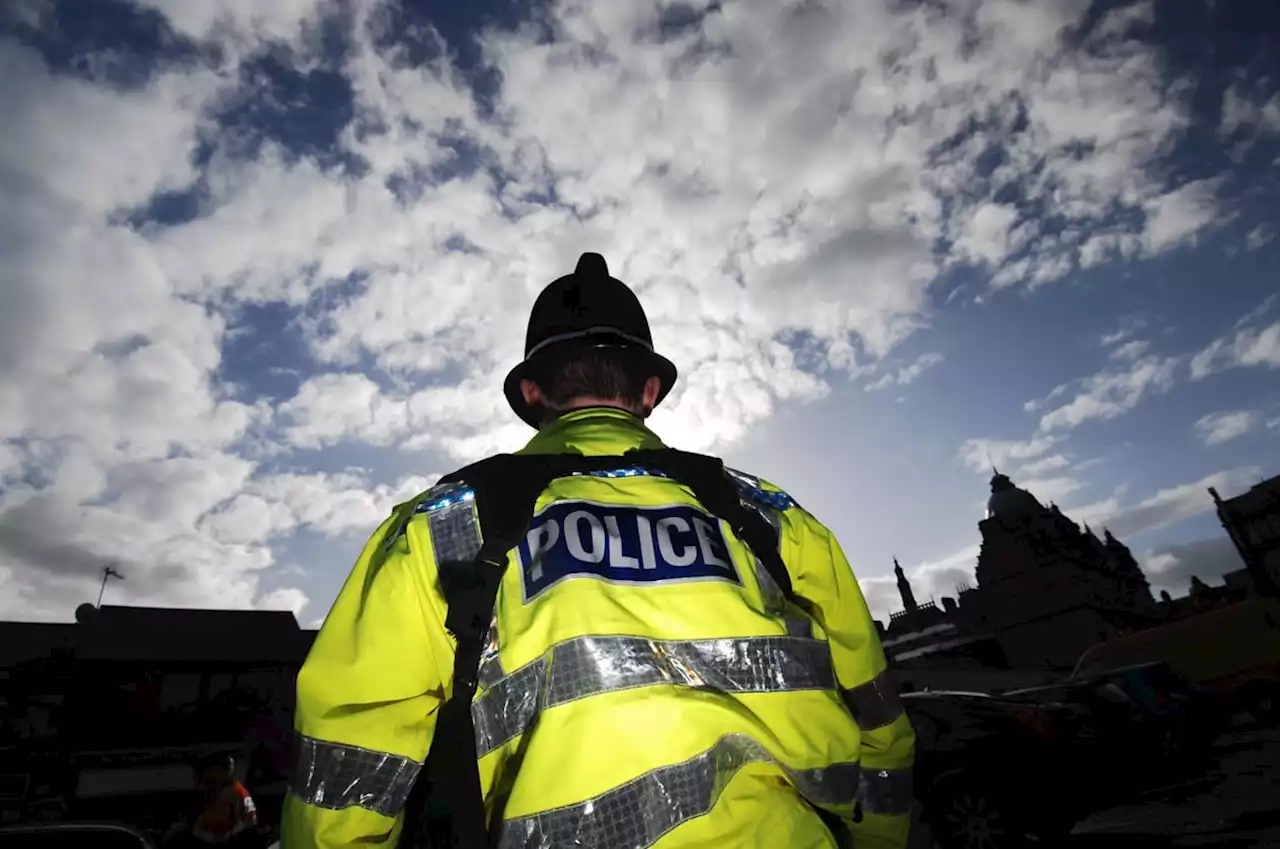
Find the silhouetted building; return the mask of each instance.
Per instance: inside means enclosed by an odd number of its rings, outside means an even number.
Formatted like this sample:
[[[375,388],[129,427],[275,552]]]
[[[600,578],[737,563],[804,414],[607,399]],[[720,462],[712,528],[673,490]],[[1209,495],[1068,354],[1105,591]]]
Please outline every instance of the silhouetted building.
[[[1255,595],[1276,595],[1280,577],[1280,475],[1257,484],[1244,494],[1224,500],[1215,488],[1209,487],[1220,520],[1240,559],[1242,567],[1222,571],[1222,584],[1209,584],[1197,576],[1191,576],[1186,596],[1172,598],[1163,592],[1159,606],[1165,620],[1174,620],[1195,615],[1211,609],[1241,602]]]
[[[905,610],[892,614],[884,645],[896,664],[971,665],[1017,668],[1071,668],[1083,650],[1102,640],[1158,622],[1160,614],[1145,576],[1129,549],[1106,529],[1101,539],[1087,526],[1079,527],[1052,504],[1047,507],[998,471],[993,474],[986,518],[979,522],[982,541],[976,569],[977,587],[961,589],[958,600],[944,598],[942,610],[932,604],[908,606],[909,585],[900,568],[895,568]]]
[[[1158,606],[1164,620],[1169,621],[1190,617],[1217,608],[1239,603],[1254,595],[1253,582],[1246,569],[1237,569],[1223,575],[1223,584],[1211,585],[1194,575],[1189,579],[1187,595],[1172,599],[1167,592],[1162,592]]]
[[[196,792],[197,763],[215,752],[238,753],[249,765],[247,755],[257,751],[252,769],[265,776],[286,767],[294,704],[294,679],[316,632],[300,630],[292,613],[271,611],[170,609],[81,605],[74,624],[0,623],[4,646],[41,643],[38,651],[0,653],[0,711],[0,753],[0,798],[6,785],[16,791],[0,799],[2,817],[26,816],[45,799],[58,798],[73,815],[93,816],[110,814],[121,795],[136,798],[145,810],[158,795]]]
[[[1275,596],[1280,582],[1280,474],[1257,484],[1241,495],[1223,500],[1213,486],[1208,489],[1214,500],[1220,521],[1243,561],[1251,590],[1259,594]],[[1245,584],[1243,577],[1237,577],[1236,584]]]

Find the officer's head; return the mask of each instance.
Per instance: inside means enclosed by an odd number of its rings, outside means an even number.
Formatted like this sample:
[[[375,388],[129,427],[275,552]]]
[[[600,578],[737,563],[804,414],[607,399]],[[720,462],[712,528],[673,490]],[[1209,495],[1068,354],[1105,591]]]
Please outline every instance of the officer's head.
[[[574,273],[555,280],[538,296],[531,313],[526,338],[525,359],[512,370],[505,381],[504,392],[515,413],[535,428],[570,410],[591,406],[613,406],[645,418],[670,392],[678,372],[671,362],[654,351],[648,320],[635,294],[622,282],[610,276],[603,256],[593,253],[582,254]]]

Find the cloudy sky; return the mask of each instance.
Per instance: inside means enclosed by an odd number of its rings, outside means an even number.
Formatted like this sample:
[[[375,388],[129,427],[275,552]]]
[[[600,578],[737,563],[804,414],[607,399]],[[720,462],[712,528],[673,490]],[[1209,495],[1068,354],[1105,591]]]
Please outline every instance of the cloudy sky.
[[[1159,589],[1239,567],[1214,521],[1206,485],[1231,495],[1280,470],[1280,43],[1274,4],[976,0],[688,0],[430,3],[389,0],[8,0],[0,16],[0,510],[0,618],[65,620],[96,593],[102,564],[118,564],[109,603],[292,608],[304,625],[322,619],[363,540],[393,505],[464,462],[521,444],[530,434],[502,402],[500,378],[519,356],[527,310],[539,289],[588,250],[602,252],[648,306],[658,346],[682,367],[683,379],[651,424],[676,447],[721,452],[732,464],[776,481],[838,533],[879,615],[895,603],[888,574],[896,554],[925,596],[949,594],[972,570],[991,461],[1042,498],[1129,541]]]

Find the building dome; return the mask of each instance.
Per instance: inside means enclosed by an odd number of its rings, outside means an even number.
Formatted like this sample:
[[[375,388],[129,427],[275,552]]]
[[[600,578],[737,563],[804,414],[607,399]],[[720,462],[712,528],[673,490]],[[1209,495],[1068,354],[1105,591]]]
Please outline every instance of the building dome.
[[[1045,508],[1032,494],[1014,485],[1008,476],[996,472],[991,481],[991,495],[988,501],[986,518],[994,518],[1008,522],[1022,522],[1044,512]]]

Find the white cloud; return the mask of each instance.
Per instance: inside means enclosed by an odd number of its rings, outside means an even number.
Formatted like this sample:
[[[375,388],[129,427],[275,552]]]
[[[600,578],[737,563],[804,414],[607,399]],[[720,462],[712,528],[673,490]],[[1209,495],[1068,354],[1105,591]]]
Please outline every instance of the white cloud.
[[[1150,394],[1168,390],[1173,385],[1179,359],[1149,356],[1137,360],[1119,369],[1102,371],[1081,381],[1079,390],[1071,401],[1044,414],[1040,421],[1040,428],[1044,431],[1073,428],[1086,421],[1112,419],[1132,409]]]
[[[1144,207],[1148,218],[1144,236],[1144,245],[1148,253],[1161,253],[1191,241],[1199,233],[1220,216],[1217,195],[1221,180],[1215,179],[1193,181],[1145,202]]]
[[[1138,234],[1126,232],[1104,232],[1089,236],[1079,248],[1079,263],[1082,268],[1091,268],[1110,262],[1130,260],[1141,254],[1144,239]]]
[[[104,563],[117,563],[128,579],[111,591],[132,603],[177,606],[251,606],[255,600],[258,575],[275,561],[270,550],[259,543],[224,542],[211,538],[197,527],[198,518],[242,488],[252,466],[237,458],[215,454],[199,460],[151,460],[129,463],[109,471],[107,491],[119,491],[119,497],[107,504],[79,503],[82,494],[66,483],[37,492],[21,490],[7,492],[0,514],[0,562],[8,568],[16,587],[0,604],[0,616],[7,618],[68,618],[77,603],[91,599]]]
[[[337,7],[327,2],[145,0],[220,63],[174,66],[129,89],[51,73],[30,49],[0,44],[7,99],[0,135],[0,254],[0,475],[29,481],[0,493],[0,520],[13,524],[0,552],[8,611],[65,618],[103,558],[118,558],[134,574],[114,592],[138,602],[299,607],[305,592],[259,579],[281,556],[272,544],[300,527],[333,534],[355,532],[424,479],[379,485],[360,474],[279,473],[260,467],[250,446],[273,438],[310,451],[351,442],[436,451],[457,462],[517,444],[528,435],[503,404],[500,376],[519,357],[525,316],[536,292],[586,250],[600,250],[648,306],[657,344],[681,366],[682,382],[652,423],[683,448],[723,449],[778,410],[828,393],[826,365],[854,375],[879,363],[931,320],[931,289],[940,271],[961,257],[999,269],[991,285],[1042,284],[1143,243],[1159,251],[1193,240],[1208,203],[1206,184],[1166,185],[1162,158],[1191,119],[1186,91],[1171,86],[1159,53],[1128,35],[1150,15],[1149,3],[1111,12],[1083,40],[1073,37],[1090,4],[991,0],[942,10],[898,4],[724,4],[679,35],[656,39],[661,5],[556,3],[539,12],[541,25],[477,34],[497,85],[484,109],[446,53],[415,67],[393,43],[404,34],[377,3],[342,4],[354,30],[341,70],[355,88],[354,119],[337,143],[365,167],[345,171],[265,142],[251,158],[230,154],[211,114],[241,96],[238,61],[272,45],[304,71],[319,61],[316,16]],[[285,304],[320,366],[286,402],[257,401],[228,384],[222,348],[246,304]],[[196,219],[166,227],[128,227],[124,213],[192,182],[200,169],[207,191]],[[1043,232],[996,197],[1013,184],[1069,221],[1064,233]],[[1054,440],[1041,436],[1024,443],[993,443],[995,460],[1042,458]],[[892,373],[894,385],[907,385],[941,358],[928,354]],[[1129,230],[1112,230],[1116,210],[1151,213]],[[802,360],[782,339],[811,339],[815,357]],[[984,149],[1002,153],[994,173],[977,170]],[[22,517],[47,530],[34,541],[15,523]],[[415,181],[412,175],[454,170],[456,179]],[[196,166],[201,139],[214,142],[208,165]],[[1098,228],[1112,241],[1086,248]]]
[[[997,467],[1007,467],[1023,461],[1041,457],[1058,443],[1058,437],[1046,434],[1038,434],[1030,439],[1024,440],[970,439],[964,442],[958,453],[964,464],[975,471],[982,472],[990,470],[993,464]]]
[[[1261,248],[1272,241],[1276,238],[1277,232],[1275,228],[1265,223],[1259,224],[1249,231],[1246,237],[1246,250],[1253,251]]]
[[[1207,476],[1197,481],[1160,490],[1151,496],[1133,504],[1122,504],[1118,494],[1102,501],[1062,509],[1075,520],[1097,526],[1106,525],[1117,537],[1124,538],[1150,532],[1211,511],[1214,505],[1206,489],[1212,486],[1224,494],[1246,488],[1257,476],[1259,470],[1255,467],[1240,467]]]
[[[320,355],[345,364],[363,347],[386,369],[431,374],[458,364],[490,380],[458,383],[475,406],[493,395],[492,378],[518,353],[519,317],[538,285],[571,264],[574,248],[593,238],[647,298],[659,340],[689,376],[661,417],[715,445],[739,438],[751,420],[770,414],[776,400],[819,397],[827,387],[776,350],[771,335],[798,327],[820,339],[832,361],[848,362],[850,333],[876,358],[916,327],[934,262],[928,247],[939,232],[939,182],[920,175],[952,176],[952,163],[930,163],[930,146],[972,115],[973,99],[1004,97],[998,81],[1026,85],[1033,105],[1048,94],[1027,79],[1021,64],[1050,56],[1062,74],[1108,84],[1083,96],[1061,86],[1026,136],[1012,140],[1020,155],[1057,144],[1097,143],[1132,180],[1153,136],[1179,129],[1178,105],[1162,99],[1142,106],[1143,131],[1130,126],[1159,69],[1129,44],[1115,42],[1114,20],[1090,53],[1068,53],[1056,39],[1081,8],[1030,16],[1017,4],[986,5],[975,20],[982,37],[1001,51],[956,53],[968,35],[945,17],[899,16],[865,5],[852,17],[816,9],[803,21],[754,6],[708,16],[702,36],[745,53],[755,44],[775,57],[767,73],[736,74],[731,60],[684,62],[693,35],[665,46],[637,36],[651,13],[615,15],[576,6],[555,6],[549,19],[561,40],[550,46],[521,33],[495,33],[484,44],[507,81],[500,95],[511,132],[502,132],[478,118],[469,95],[445,68],[402,69],[361,39],[348,66],[362,107],[393,130],[346,141],[374,167],[369,180],[339,186],[304,163],[287,168],[266,163],[228,182],[214,218],[166,237],[179,257],[200,251],[218,270],[213,279],[249,278],[297,299],[301,269],[318,262],[321,278],[372,267],[364,292],[334,313],[315,341]],[[410,166],[448,159],[447,147],[399,135],[407,118],[432,131],[452,121],[493,149],[510,182],[501,202],[526,214],[515,222],[497,218],[493,187],[484,176],[430,188],[406,208],[370,182]],[[844,91],[850,73],[867,74],[856,105],[859,121],[836,121],[821,134],[804,129],[830,116],[794,93]],[[873,56],[885,45],[866,41],[869,24],[882,20],[904,49],[902,67],[889,78],[872,62],[860,71],[857,56]],[[1010,210],[988,205],[959,211],[985,258],[998,259],[987,243]],[[1069,156],[1051,160],[1068,182],[1054,192],[1097,194],[1100,185]],[[891,117],[904,101],[921,116],[910,132],[896,130],[887,147],[872,126]],[[584,218],[519,200],[547,185],[591,215]],[[218,246],[227,224],[273,235],[233,252]],[[1069,127],[1056,119],[1060,108],[1094,110],[1111,118]],[[602,37],[613,63],[597,64],[581,48],[587,31]],[[457,233],[484,249],[483,254],[450,254],[441,245]],[[915,84],[940,64],[947,76],[936,98]],[[496,432],[510,420],[500,404],[481,429]],[[470,309],[471,303],[500,299],[510,307],[498,314]],[[1115,103],[1116,68],[1134,100]],[[750,299],[737,297],[726,269],[740,274]],[[750,377],[731,394],[726,376],[736,370]],[[620,237],[637,232],[664,232],[661,240]],[[557,90],[586,92],[583,98],[548,97]],[[266,211],[286,205],[291,213],[264,220]],[[734,398],[744,393],[759,399],[744,409]],[[704,390],[713,393],[705,409],[695,397]],[[632,84],[656,75],[662,84]]]
[[[251,52],[264,41],[287,43],[298,42],[304,35],[303,24],[314,18],[319,11],[330,7],[328,0],[274,0],[268,4],[252,0],[219,0],[213,3],[202,0],[139,0],[140,5],[148,6],[163,14],[175,31],[200,41],[215,39],[224,51],[231,51],[233,61]]]
[[[394,506],[429,488],[439,476],[409,476],[392,485],[372,485],[365,477],[348,473],[335,475],[313,474],[280,474],[257,480],[249,489],[250,497],[258,496],[288,509],[296,523],[330,536],[371,531],[388,515]]]
[[[1146,317],[1141,315],[1131,315],[1123,320],[1115,331],[1102,335],[1100,342],[1105,347],[1111,347],[1131,339],[1148,324]]]
[[[1188,595],[1192,575],[1211,585],[1220,583],[1217,579],[1225,573],[1239,569],[1244,565],[1229,538],[1223,534],[1187,544],[1168,545],[1147,550],[1142,557],[1142,567],[1150,582],[1153,592],[1167,591],[1174,599]]]
[[[204,515],[202,525],[216,539],[234,542],[250,542],[269,538],[305,528],[329,537],[367,533],[384,520],[394,506],[428,489],[440,476],[410,475],[391,485],[374,485],[362,474],[348,472],[335,474],[311,473],[282,473],[256,478],[238,495],[215,512]]]
[[[996,266],[1009,255],[1011,246],[1011,230],[1018,217],[1018,212],[1013,206],[986,202],[974,209],[967,219],[961,235],[954,243],[953,249],[975,261]]]
[[[916,360],[894,372],[890,371],[863,387],[867,391],[878,391],[895,385],[900,386],[907,385],[913,382],[927,370],[943,362],[944,358],[941,354],[933,353],[927,353],[920,356]]]
[[[24,453],[16,444],[0,442],[0,484],[7,483],[18,476],[24,468]]]
[[[1254,323],[1265,315],[1278,303],[1280,303],[1280,293],[1273,293],[1265,298],[1255,307],[1246,313],[1233,324],[1233,329],[1237,329]]]
[[[281,588],[267,592],[263,595],[259,605],[262,609],[271,610],[286,610],[293,613],[295,617],[299,616],[309,601],[308,595],[297,588]]]
[[[1261,423],[1261,416],[1254,411],[1242,410],[1214,412],[1202,417],[1195,422],[1194,427],[1197,436],[1208,446],[1217,445],[1246,435]]]
[[[1076,478],[1068,476],[1049,477],[1022,479],[1017,480],[1019,486],[1036,496],[1042,503],[1059,502],[1072,493],[1082,489],[1085,484]]]
[[[7,41],[0,44],[0,73],[8,82],[6,131],[0,135],[0,157],[11,170],[7,182],[26,181],[27,191],[40,187],[43,215],[103,214],[118,207],[140,204],[158,190],[183,186],[196,176],[188,154],[201,123],[201,111],[217,93],[217,77],[205,70],[163,73],[146,88],[121,90],[70,77],[52,75],[35,52]],[[86,142],[85,128],[91,128],[92,145]]]
[[[1280,368],[1280,321],[1265,327],[1247,327],[1237,330],[1234,335],[1219,338],[1194,356],[1191,361],[1191,374],[1194,379],[1200,379],[1214,373],[1233,368],[1260,366],[1271,368]]]
[[[326,374],[313,377],[302,384],[294,398],[280,406],[280,412],[288,439],[298,447],[320,447],[353,438],[373,444],[384,445],[407,432],[410,410],[406,400],[382,394],[378,385],[363,374]]]
[[[8,19],[18,24],[35,29],[41,28],[55,10],[53,0],[11,0],[0,8],[0,20]]]
[[[1220,132],[1224,136],[1233,136],[1243,129],[1251,135],[1268,134],[1280,134],[1280,93],[1265,99],[1251,94],[1238,85],[1234,85],[1227,88],[1224,94]]]
[[[1023,403],[1023,410],[1027,412],[1035,412],[1041,409],[1050,402],[1064,394],[1070,387],[1072,383],[1064,383],[1055,387],[1042,399],[1032,399]]]
[[[1111,351],[1109,355],[1112,359],[1127,360],[1136,360],[1146,353],[1150,346],[1150,343],[1144,340],[1131,340],[1118,346]]]
[[[241,489],[255,468],[234,446],[266,418],[264,406],[233,401],[216,381],[226,320],[213,307],[178,297],[142,235],[118,222],[119,213],[143,203],[155,193],[180,187],[195,177],[191,157],[206,109],[218,96],[219,77],[198,67],[158,73],[144,88],[115,88],[49,72],[33,52],[6,42],[0,45],[8,118],[0,129],[0,181],[8,200],[0,212],[0,250],[6,258],[0,273],[0,440],[21,440],[22,482],[0,492],[0,557],[9,590],[0,604],[0,617],[69,619],[76,603],[93,598],[102,564],[117,561],[129,579],[112,589],[113,597],[151,604],[251,606],[257,599],[259,574],[274,563],[273,552],[259,542],[224,544],[199,532],[198,518]]]
[[[1019,470],[1022,474],[1039,475],[1052,471],[1057,471],[1072,465],[1071,461],[1063,454],[1054,454],[1032,462],[1020,464]]]

